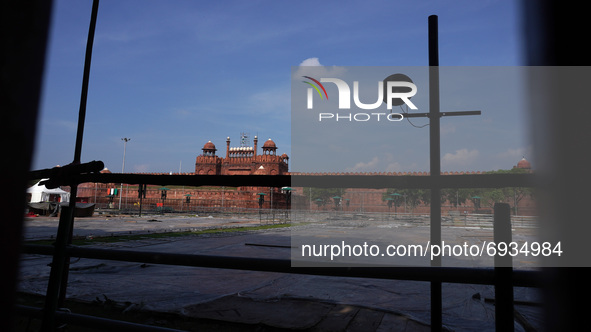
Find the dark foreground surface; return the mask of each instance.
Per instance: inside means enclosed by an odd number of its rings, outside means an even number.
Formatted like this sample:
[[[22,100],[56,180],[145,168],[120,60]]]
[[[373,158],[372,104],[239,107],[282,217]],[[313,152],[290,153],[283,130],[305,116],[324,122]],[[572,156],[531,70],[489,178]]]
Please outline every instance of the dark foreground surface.
[[[143,264],[139,263],[73,258],[69,276],[67,307],[74,312],[188,330],[224,330],[263,331],[296,330],[327,331],[426,331],[430,329],[430,306],[429,283],[425,282],[317,276],[233,270]],[[112,242],[93,241],[96,237],[123,234],[145,234],[166,231],[196,230],[215,227],[257,226],[259,221],[214,218],[147,217],[143,218],[98,218],[77,220],[77,231],[88,239],[85,245],[101,248],[192,254],[290,259],[290,228],[279,228],[212,233],[199,233],[182,236],[140,237]],[[447,329],[457,331],[494,330],[494,290],[492,286],[451,284],[444,283],[443,288],[443,323]],[[22,303],[41,308],[48,281],[50,257],[38,255],[25,255],[22,260],[19,289]],[[516,313],[515,327],[518,332],[541,328],[542,319],[538,289],[515,287]],[[56,219],[37,219],[27,221],[27,238],[32,239],[45,238],[52,233],[52,224],[58,224]],[[23,317],[18,322],[22,331],[36,325],[38,321]],[[336,226],[330,226],[334,232],[344,231]],[[395,225],[399,221],[390,221],[388,225]],[[72,331],[81,329],[70,327]]]

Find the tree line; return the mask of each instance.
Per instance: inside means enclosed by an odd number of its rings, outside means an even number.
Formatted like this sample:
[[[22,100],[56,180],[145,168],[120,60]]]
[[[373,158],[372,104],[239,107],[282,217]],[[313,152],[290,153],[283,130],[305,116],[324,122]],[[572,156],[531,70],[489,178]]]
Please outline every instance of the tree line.
[[[445,188],[441,190],[441,201],[456,208],[462,207],[473,206],[478,210],[483,209],[492,209],[495,203],[509,203],[512,207],[514,215],[519,213],[517,207],[524,198],[533,196],[533,189],[525,187],[507,187],[503,188]],[[392,207],[399,207],[405,205],[412,212],[418,205],[430,205],[430,189],[425,189],[388,188],[382,195],[382,201]],[[340,204],[346,204],[346,189],[342,188],[304,188],[303,193],[308,200],[320,207],[328,205],[332,206],[336,197],[340,198]],[[516,168],[508,170],[499,170],[486,172],[485,174],[520,174],[527,173],[527,170]]]
[[[482,209],[492,209],[495,203],[510,203],[514,214],[518,214],[518,205],[524,198],[533,196],[533,189],[526,187],[505,187],[503,188],[445,188],[441,190],[441,201],[456,208],[461,207],[474,206],[477,210]],[[430,189],[401,189],[393,188],[387,190],[382,197],[382,201],[390,201],[397,206],[405,203],[404,198],[406,199],[406,205],[412,210],[421,204],[426,205],[430,204]],[[516,168],[508,170],[499,170],[486,172],[483,174],[523,174],[528,172],[527,170]]]

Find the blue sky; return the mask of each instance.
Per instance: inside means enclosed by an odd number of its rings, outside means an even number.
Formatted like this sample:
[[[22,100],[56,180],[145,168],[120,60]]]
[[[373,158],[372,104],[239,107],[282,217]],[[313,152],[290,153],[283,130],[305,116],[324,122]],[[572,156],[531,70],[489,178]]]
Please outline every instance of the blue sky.
[[[391,121],[385,116],[390,113],[376,89],[384,78],[396,73],[406,74],[416,85],[416,94],[409,99],[416,111],[404,106],[393,107],[392,112],[423,113],[429,111],[429,66],[390,66],[386,67],[342,66],[293,66],[292,97],[292,169],[296,171],[317,172],[400,172],[429,170],[429,130],[427,118],[410,118],[399,121]],[[531,71],[544,69],[539,67],[509,66],[440,66],[440,108],[442,112],[481,110],[480,116],[441,117],[441,163],[443,171],[463,171],[508,169],[525,154],[530,155],[528,148],[516,148],[524,121],[522,112],[526,105],[523,97],[527,95],[523,88],[525,79]],[[309,85],[302,82],[307,77],[326,82],[322,86],[326,92],[326,98],[322,97]],[[346,85],[339,89],[329,80],[337,78],[349,86],[350,97],[343,99],[351,106],[341,105],[341,89],[346,91]],[[357,107],[356,96],[364,104],[373,104],[363,109]],[[308,106],[308,89],[311,94],[312,106]],[[359,87],[359,93],[354,92],[355,81]]]
[[[259,142],[272,137],[278,147],[278,153],[291,154],[291,69],[307,61],[315,61],[326,66],[423,66],[427,64],[427,16],[434,14],[439,15],[440,61],[441,66],[518,66],[523,65],[518,2],[512,1],[166,1],[102,0],[99,7],[90,79],[82,157],[82,161],[102,160],[111,171],[121,172],[123,152],[123,137],[128,137],[125,170],[131,172],[191,172],[204,144],[211,139],[224,156],[225,138],[229,136],[233,146],[238,146],[241,131],[259,136]],[[54,6],[33,169],[69,164],[73,158],[86,41],[92,1],[56,0]],[[502,131],[508,124],[494,121],[485,115],[476,120],[442,121],[442,145],[443,170],[487,170],[513,167],[522,156],[531,154],[523,112],[512,111],[502,118],[513,118],[511,130],[502,132],[502,142],[491,142],[491,135],[469,136],[461,130],[464,121],[474,121],[465,126],[487,124],[486,131]],[[392,153],[388,165],[377,162],[369,155],[358,164],[342,165],[342,169],[377,171],[387,166],[400,171],[428,171],[428,152],[420,147]],[[417,134],[428,138],[428,128]]]

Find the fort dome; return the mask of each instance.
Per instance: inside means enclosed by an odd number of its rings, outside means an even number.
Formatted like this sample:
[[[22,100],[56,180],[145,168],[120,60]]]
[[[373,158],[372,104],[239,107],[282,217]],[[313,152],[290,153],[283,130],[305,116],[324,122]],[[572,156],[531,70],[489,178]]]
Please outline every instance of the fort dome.
[[[265,143],[264,142],[263,148],[271,148],[275,149],[277,148],[275,142],[269,138]]]
[[[208,141],[204,146],[202,150],[211,150],[215,151],[216,149],[215,145],[210,141]]]
[[[526,157],[524,157],[518,162],[517,167],[517,168],[526,169],[531,169],[531,163],[524,158]]]

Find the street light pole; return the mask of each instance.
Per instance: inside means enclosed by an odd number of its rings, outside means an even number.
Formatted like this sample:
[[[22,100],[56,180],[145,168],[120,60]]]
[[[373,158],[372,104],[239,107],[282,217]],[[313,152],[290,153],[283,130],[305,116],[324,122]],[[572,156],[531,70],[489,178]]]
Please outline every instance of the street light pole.
[[[123,165],[122,163],[122,173],[124,173],[125,163],[126,147],[126,143],[130,140],[132,139],[128,138],[121,138],[124,142]],[[123,183],[120,184],[119,203],[119,209],[121,213],[121,208],[122,198],[123,192],[122,191]]]

